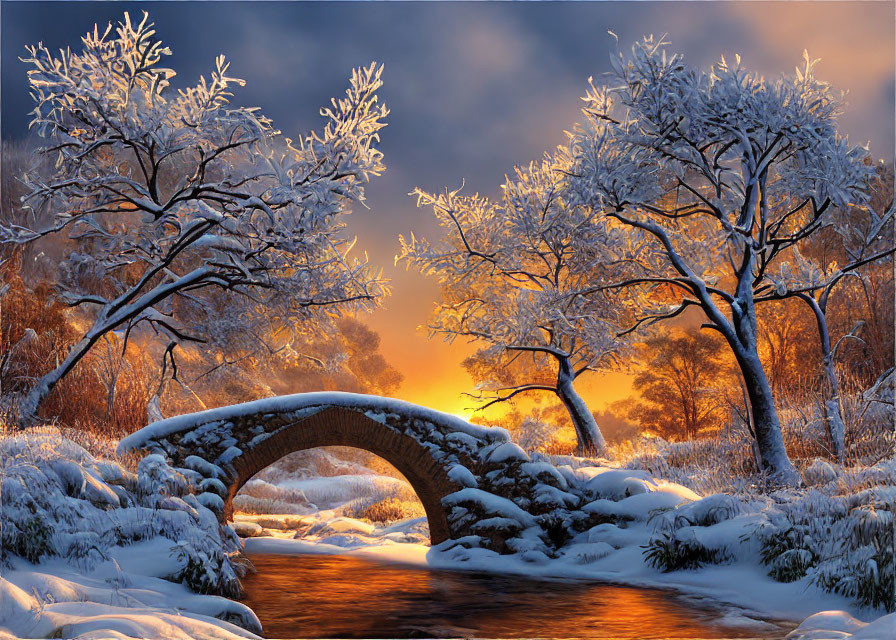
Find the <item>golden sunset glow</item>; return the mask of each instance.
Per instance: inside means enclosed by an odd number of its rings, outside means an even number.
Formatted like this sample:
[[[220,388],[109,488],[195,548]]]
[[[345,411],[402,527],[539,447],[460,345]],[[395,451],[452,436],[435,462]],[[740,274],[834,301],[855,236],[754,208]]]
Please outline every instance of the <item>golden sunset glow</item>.
[[[581,638],[590,640],[816,638],[896,640],[896,433],[894,426],[896,327],[896,5],[894,1],[284,2],[1,1],[0,209],[0,638]]]

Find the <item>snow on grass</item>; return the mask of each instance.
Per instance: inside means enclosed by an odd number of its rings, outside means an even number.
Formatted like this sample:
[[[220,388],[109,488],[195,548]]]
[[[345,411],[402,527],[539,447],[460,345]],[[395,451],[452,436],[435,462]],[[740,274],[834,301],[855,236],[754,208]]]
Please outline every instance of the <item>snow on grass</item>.
[[[257,619],[246,607],[225,598],[192,594],[186,587],[161,580],[125,573],[113,578],[98,571],[89,576],[51,562],[39,565],[16,563],[0,579],[0,629],[20,638],[77,637],[93,632],[96,637],[120,637],[113,634],[136,638],[214,639],[253,638],[259,637],[241,627],[251,625],[260,630]]]

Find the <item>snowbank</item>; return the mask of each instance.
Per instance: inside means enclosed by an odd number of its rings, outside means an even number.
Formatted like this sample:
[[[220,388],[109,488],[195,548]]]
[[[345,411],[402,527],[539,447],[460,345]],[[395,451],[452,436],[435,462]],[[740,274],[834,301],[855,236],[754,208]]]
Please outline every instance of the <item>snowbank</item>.
[[[826,611],[810,616],[799,627],[788,635],[786,640],[843,640],[848,638],[852,640],[890,640],[896,637],[896,613],[884,616],[870,623],[863,623],[844,611]]]

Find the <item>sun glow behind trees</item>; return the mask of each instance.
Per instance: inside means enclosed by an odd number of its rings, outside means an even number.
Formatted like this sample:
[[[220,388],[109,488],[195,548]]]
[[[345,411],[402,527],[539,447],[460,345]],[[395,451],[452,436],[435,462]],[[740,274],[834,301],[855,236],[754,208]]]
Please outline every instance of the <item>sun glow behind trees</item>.
[[[422,367],[420,355],[413,353],[413,341],[408,339],[407,344],[401,346],[406,350],[404,355],[395,357],[396,364],[401,359],[401,367],[408,375],[406,385],[400,392],[403,396],[452,411],[464,413],[471,404],[470,399],[461,397],[455,392],[470,388],[466,374],[454,366],[454,361],[461,359],[462,355],[472,355],[460,345],[452,345],[450,349],[432,349],[446,355],[443,361],[429,361]],[[590,402],[590,409],[601,409],[625,393],[628,386],[626,372],[615,372],[608,376],[595,377],[594,382],[583,381],[584,394]],[[162,318],[155,316],[151,318],[147,316],[140,321],[159,329]],[[123,202],[118,205],[119,213],[126,210],[137,212],[137,206],[132,202]],[[88,128],[78,125],[71,130],[76,140],[88,132]],[[217,325],[215,333],[233,335],[232,327]],[[609,385],[605,383],[607,379],[613,380],[614,392],[610,398],[603,395]],[[487,416],[475,414],[474,419],[489,420]],[[217,250],[222,247],[209,247],[200,243],[200,248]],[[84,277],[83,273],[74,273],[74,280]],[[92,304],[85,300],[81,308],[87,308]],[[227,75],[219,71],[219,77],[227,80]],[[675,297],[669,297],[664,303],[673,301]],[[419,336],[413,339],[422,342],[423,338]],[[137,171],[136,164],[128,170]],[[685,325],[693,319],[685,318]],[[681,317],[688,315],[686,310]],[[501,198],[492,198],[495,202]],[[224,331],[216,331],[223,327]],[[489,415],[501,413],[497,411]]]

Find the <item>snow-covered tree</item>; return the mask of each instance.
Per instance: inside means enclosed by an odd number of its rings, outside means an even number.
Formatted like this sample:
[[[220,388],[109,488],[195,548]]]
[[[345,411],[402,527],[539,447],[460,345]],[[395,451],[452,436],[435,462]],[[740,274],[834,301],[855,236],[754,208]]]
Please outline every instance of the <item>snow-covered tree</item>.
[[[440,281],[442,298],[429,328],[451,342],[459,336],[485,345],[474,357],[478,362],[481,409],[528,392],[548,392],[556,395],[567,409],[577,434],[580,452],[600,451],[606,445],[592,414],[574,387],[574,381],[582,374],[612,366],[624,342],[616,338],[620,322],[618,294],[601,290],[600,285],[623,258],[612,253],[620,244],[615,223],[607,218],[598,219],[590,208],[569,204],[563,185],[569,166],[569,156],[562,148],[539,163],[516,169],[514,178],[507,177],[500,200],[494,201],[480,195],[462,196],[456,190],[434,195],[416,189],[418,205],[432,208],[444,233],[437,242],[401,237],[402,252],[396,259]]]
[[[344,315],[334,321],[325,331],[306,336],[290,336],[281,344],[275,342],[279,336],[262,336],[271,348],[245,352],[235,351],[209,353],[202,344],[185,348],[181,363],[180,386],[186,393],[168,393],[163,413],[172,414],[249,401],[274,395],[330,390],[390,396],[394,395],[401,383],[402,376],[389,362],[380,350],[380,336],[355,316]],[[171,391],[181,391],[172,385]],[[183,382],[186,376],[190,384]]]
[[[136,330],[149,327],[170,340],[165,358],[170,365],[173,347],[182,341],[212,341],[228,331],[249,332],[255,321],[291,326],[311,323],[330,314],[370,306],[386,291],[382,278],[363,260],[348,257],[353,242],[344,236],[342,219],[354,202],[363,202],[365,183],[383,171],[382,155],[375,147],[388,110],[377,101],[383,67],[373,65],[353,71],[346,95],[320,111],[328,121],[323,130],[292,140],[281,135],[257,109],[230,105],[233,88],[245,83],[228,75],[228,63],[220,55],[210,78],[176,92],[169,84],[175,72],[160,65],[170,52],[157,38],[147,15],[137,24],[126,14],[120,24],[86,34],[80,54],[66,49],[54,54],[42,44],[28,48],[28,77],[35,105],[31,127],[50,142],[42,151],[55,157],[52,175],[32,173],[23,177],[30,192],[24,199],[36,220],[49,220],[47,225],[0,225],[0,240],[23,245],[51,235],[67,237],[66,254],[59,264],[61,296],[70,304],[90,310],[90,326],[54,370],[40,378],[20,406],[23,418],[31,418],[56,384],[109,332],[120,332],[125,339]]]
[[[866,285],[871,277],[864,267],[891,258],[894,252],[893,222],[894,208],[890,185],[890,197],[885,209],[877,212],[873,206],[850,207],[832,218],[827,225],[838,238],[840,247],[846,259],[846,264],[838,265],[836,259],[824,264],[800,252],[796,246],[791,250],[790,259],[779,264],[777,268],[757,290],[756,302],[772,301],[795,297],[804,302],[812,312],[817,326],[826,386],[824,404],[825,419],[835,455],[842,461],[845,453],[845,430],[836,359],[839,346],[847,339],[862,340],[856,333],[863,323],[859,322],[853,329],[836,340],[832,340],[828,319],[829,302],[834,291],[848,278],[856,278]]]
[[[592,83],[585,98],[587,122],[570,139],[575,159],[572,186],[582,202],[629,227],[633,239],[651,238],[654,250],[643,257],[641,274],[620,283],[639,292],[646,322],[666,320],[693,308],[703,312],[706,327],[721,333],[735,356],[747,389],[761,463],[772,478],[785,483],[797,483],[800,477],[786,454],[772,390],[757,351],[756,295],[780,263],[798,244],[823,226],[834,207],[864,203],[869,167],[863,162],[868,150],[848,145],[835,128],[842,104],[841,95],[814,76],[815,63],[806,54],[805,65],[793,76],[770,81],[743,68],[739,56],[732,65],[723,59],[708,71],[692,67],[679,55],[668,55],[664,41],[649,37],[633,45],[631,57],[620,53],[612,59],[611,79],[600,89]],[[671,290],[679,292],[676,304],[657,304],[657,293]]]

